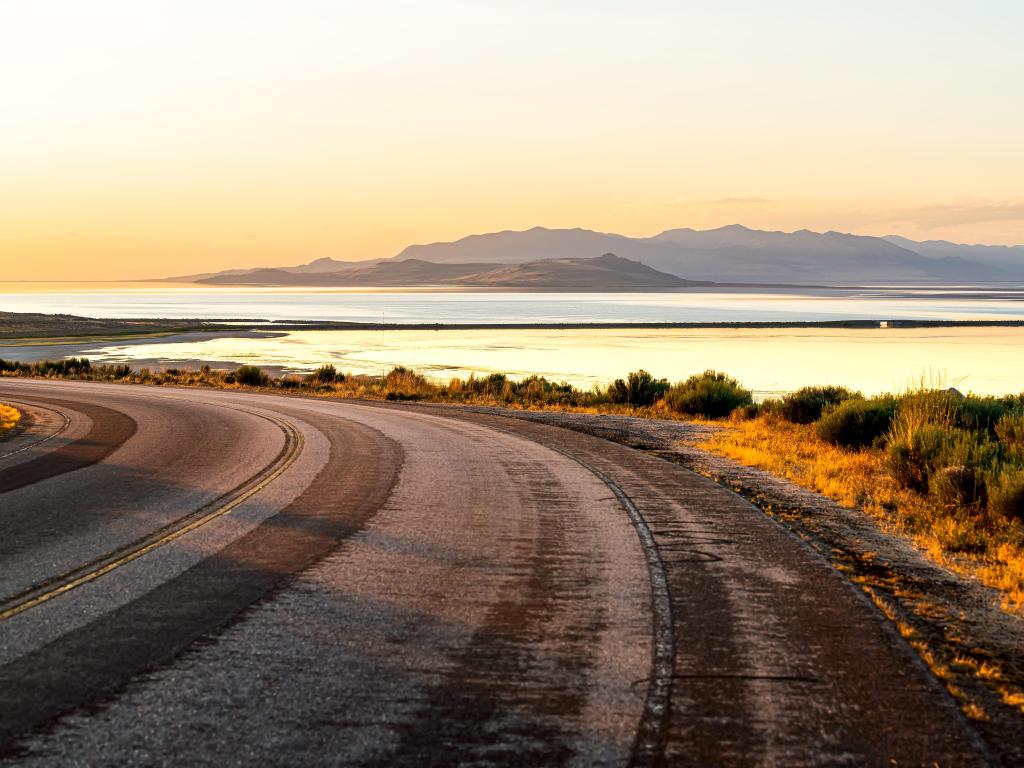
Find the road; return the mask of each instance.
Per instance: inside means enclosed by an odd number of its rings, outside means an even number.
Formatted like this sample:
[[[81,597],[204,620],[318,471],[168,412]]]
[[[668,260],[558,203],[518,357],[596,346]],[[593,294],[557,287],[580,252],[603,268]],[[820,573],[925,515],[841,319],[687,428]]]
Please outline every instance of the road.
[[[226,391],[0,379],[0,399],[17,404],[28,416],[29,429],[0,443],[0,761],[5,765],[987,765],[995,761],[950,697],[884,617],[826,562],[739,496],[673,463],[575,431],[452,408],[362,403]]]

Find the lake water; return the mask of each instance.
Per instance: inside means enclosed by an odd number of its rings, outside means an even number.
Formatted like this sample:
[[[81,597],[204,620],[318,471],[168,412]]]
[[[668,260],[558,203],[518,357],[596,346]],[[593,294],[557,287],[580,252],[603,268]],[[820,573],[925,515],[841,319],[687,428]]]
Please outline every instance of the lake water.
[[[227,366],[253,362],[302,373],[329,362],[345,372],[379,374],[396,365],[407,365],[435,378],[499,372],[518,377],[534,373],[583,386],[602,384],[642,367],[674,381],[711,367],[734,375],[763,397],[811,384],[839,383],[869,393],[899,389],[926,374],[966,391],[991,394],[1024,391],[1024,328],[858,329],[720,329],[347,331],[304,331],[257,338],[214,338],[175,343],[96,344],[83,352],[95,360],[167,367],[210,362]],[[724,291],[669,294],[523,294],[223,289],[124,284],[109,286],[22,286],[17,291],[0,287],[0,310],[60,312],[103,317],[186,317],[380,321],[382,312],[387,322],[587,322],[898,319],[1024,319],[1024,294],[1019,286],[967,290],[959,288],[879,288],[839,291]],[[0,356],[17,356],[9,350],[0,350]]]
[[[184,318],[351,321],[421,323],[636,322],[807,321],[850,319],[1024,319],[1024,286],[1017,284],[984,288],[938,287],[923,288],[879,287],[859,289],[695,290],[676,293],[641,294],[631,293],[538,293],[442,292],[416,290],[385,290],[220,288],[153,283],[87,284],[0,284],[0,311],[64,313],[95,317],[130,318]]]
[[[302,372],[330,362],[344,372],[379,374],[396,365],[407,365],[437,379],[495,372],[521,377],[534,373],[586,387],[606,383],[640,367],[675,381],[708,368],[730,372],[763,397],[814,383],[842,384],[869,393],[898,390],[923,374],[937,376],[965,391],[994,394],[1024,391],[1024,329],[982,328],[916,329],[808,329],[581,330],[435,331],[295,331],[273,338],[221,338],[195,342],[101,346],[88,355],[99,361],[171,366],[202,360],[218,363],[246,363],[283,366],[285,370]]]

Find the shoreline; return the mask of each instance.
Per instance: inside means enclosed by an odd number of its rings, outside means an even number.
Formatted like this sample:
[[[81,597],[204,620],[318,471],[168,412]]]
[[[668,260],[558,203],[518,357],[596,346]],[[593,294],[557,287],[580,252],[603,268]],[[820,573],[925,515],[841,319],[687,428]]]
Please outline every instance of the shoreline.
[[[246,330],[235,331],[197,330],[199,331],[168,332],[144,335],[134,334],[81,337],[65,336],[61,337],[17,338],[10,339],[0,336],[0,359],[26,363],[40,362],[49,359],[73,357],[104,346],[130,346],[148,344],[152,345],[208,341],[220,338],[272,338],[284,336],[286,332],[278,331],[261,332]],[[196,367],[215,362],[229,367],[240,363],[225,361],[196,360],[188,361]],[[144,362],[157,366],[165,364],[160,359],[154,358]]]
[[[573,330],[802,329],[853,329],[1004,328],[1024,328],[1024,319],[933,320],[876,318],[872,319],[749,321],[608,321],[586,322],[563,321],[541,322],[473,322],[467,323],[381,322],[298,320],[268,320],[256,318],[211,319],[207,318],[94,318],[66,315],[21,314],[0,312],[0,348],[113,343],[136,341],[153,342],[184,336],[195,338],[240,338],[300,331],[436,331]]]
[[[379,367],[406,364],[392,346],[406,342],[402,332],[428,345],[431,337],[444,349],[452,339],[472,339],[476,333],[496,339],[548,338],[547,346],[576,335],[579,339],[658,339],[663,331],[666,338],[715,335],[725,339],[777,333],[805,337],[859,338],[874,344],[921,334],[927,337],[966,333],[1005,333],[1015,349],[1020,347],[1020,329],[1024,329],[1024,320],[927,320],[887,321],[883,327],[878,320],[693,322],[513,323],[382,323],[302,321],[227,321],[223,324],[196,320],[190,329],[170,320],[165,329],[139,332],[137,325],[151,322],[142,320],[116,321],[121,331],[95,332],[105,321],[84,319],[92,333],[75,334],[67,324],[78,319],[64,316],[38,330],[52,331],[52,335],[5,334],[0,313],[0,360],[28,363],[85,356],[99,362],[163,370],[174,367],[193,371],[207,365],[222,371],[253,363],[276,375],[287,373],[304,374],[325,362],[352,366],[356,372],[371,373]],[[343,349],[378,345],[384,358],[371,364],[354,359],[344,361],[336,355],[321,359],[322,355],[298,362],[287,356],[261,355],[257,360],[232,346],[235,340],[272,340],[312,332],[326,334],[317,344],[330,344],[331,333]],[[526,378],[532,370],[553,379],[589,383],[550,361],[527,368],[510,361],[493,368],[515,378]],[[413,364],[431,376],[439,366],[448,375],[461,375],[473,371],[490,372],[492,367],[475,361],[445,360],[418,360]],[[758,398],[769,397],[789,390],[773,380],[756,387]],[[227,339],[216,349],[206,349],[204,343]],[[168,345],[187,344],[171,353]],[[19,332],[25,330],[25,321],[18,321]],[[870,386],[860,384],[861,389],[872,391]],[[145,346],[147,351],[132,351]]]
[[[980,327],[1024,327],[1024,320],[911,320],[878,318],[868,319],[813,321],[713,321],[569,322],[485,323],[382,323],[322,321],[272,321],[266,324],[249,327],[252,331],[347,330],[377,331],[400,330],[567,330],[692,329],[823,328],[866,329]]]

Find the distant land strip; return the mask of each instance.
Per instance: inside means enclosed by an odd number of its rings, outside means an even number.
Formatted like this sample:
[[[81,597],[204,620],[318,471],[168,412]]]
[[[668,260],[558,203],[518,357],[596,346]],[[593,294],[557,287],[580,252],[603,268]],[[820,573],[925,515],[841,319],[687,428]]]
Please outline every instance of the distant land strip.
[[[517,322],[425,323],[279,320],[275,321],[255,318],[219,319],[105,319],[73,316],[0,312],[0,339],[31,342],[106,339],[144,338],[184,333],[215,333],[222,336],[258,332],[316,331],[541,330],[715,329],[830,328],[844,329],[993,327],[1024,327],[1024,319],[1010,320],[981,319],[970,320],[860,319],[803,321],[705,321],[695,322],[677,321],[543,322]]]
[[[389,331],[418,330],[549,330],[683,329],[746,328],[823,328],[878,329],[883,322],[889,328],[1010,327],[1024,327],[1024,320],[857,320],[813,321],[632,322],[574,322],[484,323],[418,323],[308,322],[279,321],[244,327],[245,330],[291,331],[302,330],[379,330]],[[232,327],[244,328],[232,322]]]

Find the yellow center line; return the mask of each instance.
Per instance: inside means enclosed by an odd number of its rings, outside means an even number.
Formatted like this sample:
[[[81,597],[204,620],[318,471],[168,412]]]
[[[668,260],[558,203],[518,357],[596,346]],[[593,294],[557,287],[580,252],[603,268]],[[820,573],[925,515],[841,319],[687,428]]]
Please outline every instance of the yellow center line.
[[[40,587],[32,588],[6,601],[10,605],[0,612],[0,621],[6,620],[83,585],[94,581],[120,567],[205,525],[215,519],[227,514],[266,487],[288,469],[299,456],[304,440],[300,432],[288,423],[250,411],[243,411],[274,422],[286,435],[286,444],[273,464],[275,468],[257,483],[234,496],[226,503],[198,518],[185,517],[173,524],[173,529],[165,533],[166,527],[131,547],[116,551],[99,561],[93,561],[98,566],[84,573],[79,572],[88,565],[72,570],[52,580],[60,583],[43,592],[33,595]]]

